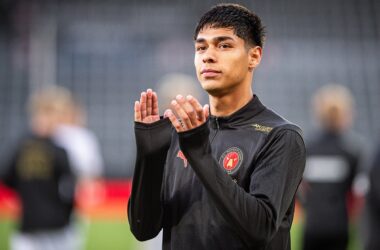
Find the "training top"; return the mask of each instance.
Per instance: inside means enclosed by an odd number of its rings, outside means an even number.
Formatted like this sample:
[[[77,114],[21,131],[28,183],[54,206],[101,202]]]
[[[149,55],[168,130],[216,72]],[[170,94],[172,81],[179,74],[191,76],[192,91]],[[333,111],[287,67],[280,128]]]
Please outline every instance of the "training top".
[[[73,210],[75,185],[75,179],[70,167],[66,152],[61,148],[57,146],[48,138],[43,138],[32,135],[22,139],[11,160],[4,177],[3,176],[4,183],[12,188],[19,194],[22,207],[20,231],[25,232],[36,232],[63,228],[69,224],[71,215]]]
[[[128,206],[128,214],[131,231],[138,240],[147,240],[156,236],[163,228],[163,249],[271,249],[275,250],[290,249],[290,229],[293,219],[296,190],[301,180],[305,164],[305,148],[300,128],[284,119],[263,105],[255,95],[250,102],[232,115],[225,117],[210,116],[206,123],[189,131],[177,133],[167,118],[150,124],[135,122],[135,132],[137,148],[137,155],[131,195]]]
[[[307,153],[306,168],[304,174],[305,187],[304,194],[304,204],[306,212],[306,216],[305,231],[307,235],[312,235],[315,237],[325,237],[329,238],[341,235],[348,235],[348,208],[347,199],[352,187],[353,181],[359,167],[360,151],[355,142],[350,136],[329,131],[325,131],[316,135],[307,145]],[[324,223],[320,222],[323,217]]]

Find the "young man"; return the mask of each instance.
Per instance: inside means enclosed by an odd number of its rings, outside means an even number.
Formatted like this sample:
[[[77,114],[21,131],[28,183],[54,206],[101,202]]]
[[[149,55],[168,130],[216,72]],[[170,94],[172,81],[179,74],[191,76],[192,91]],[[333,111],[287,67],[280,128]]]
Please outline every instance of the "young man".
[[[264,30],[258,17],[247,9],[235,4],[216,5],[202,17],[195,31],[195,64],[198,80],[209,95],[210,108],[206,104],[203,108],[193,96],[184,97],[179,95],[171,103],[177,117],[171,109],[166,111],[163,120],[159,117],[156,93],[149,89],[141,94],[140,101],[135,103],[135,130],[137,146],[137,157],[131,197],[129,201],[128,217],[132,232],[140,241],[152,238],[163,228],[163,249],[290,249],[290,231],[294,210],[294,197],[303,173],[305,161],[305,149],[300,129],[265,107],[253,93],[251,86],[254,70],[260,64],[264,37]]]

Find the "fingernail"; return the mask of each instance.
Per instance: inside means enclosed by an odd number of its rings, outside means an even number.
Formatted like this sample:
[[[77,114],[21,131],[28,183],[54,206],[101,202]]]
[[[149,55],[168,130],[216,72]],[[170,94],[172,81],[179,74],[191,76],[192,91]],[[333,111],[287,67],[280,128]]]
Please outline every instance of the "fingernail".
[[[171,105],[176,105],[177,103],[177,101],[176,100],[172,100]]]
[[[176,98],[178,100],[182,99],[183,98],[182,95],[177,95]]]
[[[190,95],[187,95],[186,99],[187,97],[187,101],[188,99],[189,101],[193,99],[194,98]]]
[[[168,109],[166,111],[165,109],[164,116],[165,117],[166,117],[170,116],[172,112],[170,111],[172,110]]]

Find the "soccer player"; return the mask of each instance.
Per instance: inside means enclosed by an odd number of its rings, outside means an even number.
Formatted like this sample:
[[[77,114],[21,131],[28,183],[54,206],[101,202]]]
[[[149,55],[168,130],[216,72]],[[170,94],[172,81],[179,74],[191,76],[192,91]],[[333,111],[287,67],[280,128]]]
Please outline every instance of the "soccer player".
[[[77,249],[76,233],[72,223],[72,218],[74,203],[74,195],[76,184],[76,179],[71,169],[66,151],[53,142],[52,136],[59,123],[61,114],[65,112],[65,106],[70,100],[69,93],[59,88],[46,88],[38,91],[32,95],[29,107],[31,131],[27,136],[23,137],[13,155],[4,175],[0,177],[6,185],[15,190],[19,195],[22,207],[19,230],[11,238],[11,250],[44,250],[48,249],[65,250]]]
[[[178,96],[171,102],[172,110],[165,111],[164,117],[159,117],[157,94],[150,89],[141,93],[140,100],[135,103],[135,132],[137,147],[137,154],[132,191],[128,207],[128,214],[131,230],[138,240],[151,239],[163,228],[163,249],[290,249],[290,229],[293,219],[295,195],[303,173],[305,161],[305,149],[300,128],[291,123],[264,106],[253,92],[251,87],[254,72],[260,63],[264,39],[264,29],[258,16],[244,7],[236,4],[222,4],[214,7],[202,16],[195,30],[195,66],[198,79],[202,87],[209,94],[209,105],[202,106],[193,96]]]
[[[357,140],[350,135],[349,130],[352,124],[354,99],[348,89],[341,85],[334,84],[324,86],[316,92],[313,101],[313,106],[317,119],[321,126],[321,130],[307,145],[307,156],[306,167],[304,175],[304,180],[300,190],[304,197],[305,215],[305,226],[303,244],[303,250],[317,250],[321,249],[328,250],[346,250],[348,246],[349,226],[348,209],[347,198],[350,193],[355,193],[353,187],[354,179],[359,169],[361,151]],[[320,223],[322,218],[324,219],[324,223]]]

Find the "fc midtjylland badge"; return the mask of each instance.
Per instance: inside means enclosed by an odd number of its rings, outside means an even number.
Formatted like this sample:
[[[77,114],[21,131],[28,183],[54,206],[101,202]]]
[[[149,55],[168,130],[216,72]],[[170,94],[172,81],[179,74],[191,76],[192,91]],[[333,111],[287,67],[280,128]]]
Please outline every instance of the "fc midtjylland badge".
[[[219,164],[223,166],[223,167],[227,172],[228,174],[232,174],[237,171],[240,167],[242,163],[243,159],[243,155],[242,150],[236,147],[231,147],[222,154],[219,161]]]

